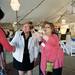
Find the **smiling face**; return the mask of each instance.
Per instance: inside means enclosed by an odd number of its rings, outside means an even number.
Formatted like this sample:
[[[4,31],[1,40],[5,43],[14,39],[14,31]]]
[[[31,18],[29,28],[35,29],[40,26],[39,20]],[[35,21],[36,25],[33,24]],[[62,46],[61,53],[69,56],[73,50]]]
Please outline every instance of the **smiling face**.
[[[48,35],[52,33],[52,30],[49,24],[45,24],[44,29],[44,30],[47,36]]]
[[[55,31],[53,23],[51,23],[47,21],[45,21],[44,24],[44,31],[46,35],[50,35],[55,33]]]

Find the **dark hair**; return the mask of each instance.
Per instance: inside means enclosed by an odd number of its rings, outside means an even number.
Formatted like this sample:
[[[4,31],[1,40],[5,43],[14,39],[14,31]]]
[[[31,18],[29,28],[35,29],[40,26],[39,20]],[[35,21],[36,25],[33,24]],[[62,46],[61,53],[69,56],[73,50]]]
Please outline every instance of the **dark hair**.
[[[45,27],[46,24],[50,25],[50,26],[52,30],[52,34],[55,34],[56,33],[55,30],[54,24],[50,22],[46,21],[45,20],[43,24],[44,26],[42,27]]]
[[[4,17],[4,13],[0,7],[0,20]]]

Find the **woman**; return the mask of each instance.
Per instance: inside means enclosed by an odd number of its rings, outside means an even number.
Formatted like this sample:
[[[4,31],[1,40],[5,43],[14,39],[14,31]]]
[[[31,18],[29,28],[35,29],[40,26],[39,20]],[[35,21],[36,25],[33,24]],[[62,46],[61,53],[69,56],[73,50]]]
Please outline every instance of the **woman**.
[[[6,38],[6,36],[5,32],[1,26],[1,23],[0,26],[0,45],[4,47],[2,48],[4,48],[9,52],[11,52],[15,50],[15,47],[11,46]],[[0,20],[4,17],[4,13],[0,7]],[[0,53],[2,50],[3,49],[0,49]]]
[[[41,45],[41,69],[43,73],[43,75],[61,75],[62,74],[62,70],[64,61],[64,55],[63,51],[60,47],[59,43],[59,39],[57,35],[55,34],[53,33],[55,33],[54,26],[52,23],[46,22],[44,24],[45,36],[44,34],[43,39]],[[53,65],[53,72],[47,72],[46,74],[46,66],[48,61],[52,63]]]
[[[12,45],[16,46],[16,49],[14,53],[13,54],[13,63],[14,67],[18,70],[19,75],[25,75],[25,73],[26,71],[28,75],[32,75],[31,69],[32,70],[34,66],[34,59],[35,61],[38,55],[38,48],[39,50],[38,45],[36,41],[32,36],[31,32],[32,22],[28,21],[30,22],[25,22],[23,26],[22,31],[17,31],[14,37],[11,42]]]
[[[13,52],[15,49],[15,47],[10,45],[6,37],[6,36],[5,32],[1,26],[1,23],[0,26],[0,71],[1,69],[4,70],[4,68],[6,65],[5,66],[6,62],[5,64],[5,59],[3,55],[4,55],[3,53],[4,51],[4,47],[5,49],[5,50],[9,52]],[[4,13],[0,7],[0,20],[4,17]],[[5,72],[4,71],[0,73],[1,75],[1,73],[4,74]]]

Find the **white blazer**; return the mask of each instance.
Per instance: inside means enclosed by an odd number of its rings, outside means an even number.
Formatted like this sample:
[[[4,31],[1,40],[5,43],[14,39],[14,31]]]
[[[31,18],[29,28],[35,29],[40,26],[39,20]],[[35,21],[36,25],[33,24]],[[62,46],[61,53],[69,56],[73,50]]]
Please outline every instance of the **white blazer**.
[[[13,52],[13,56],[17,61],[22,62],[23,58],[24,48],[25,45],[23,36],[21,35],[22,31],[18,31],[16,32],[14,37],[10,43],[10,44],[15,46],[16,48],[15,52]],[[37,58],[39,52],[40,46],[39,48],[39,43],[37,41],[34,37],[31,37],[29,38],[28,47],[30,59],[30,62],[33,62],[34,58]]]

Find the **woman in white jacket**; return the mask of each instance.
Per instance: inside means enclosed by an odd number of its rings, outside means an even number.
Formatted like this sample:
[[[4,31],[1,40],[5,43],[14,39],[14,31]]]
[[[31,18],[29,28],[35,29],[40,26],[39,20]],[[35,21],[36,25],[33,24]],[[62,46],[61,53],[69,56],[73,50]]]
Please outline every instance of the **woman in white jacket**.
[[[34,60],[37,58],[39,49],[39,45],[37,41],[33,36],[32,38],[31,30],[32,22],[25,22],[23,26],[22,31],[18,31],[16,32],[14,37],[11,42],[11,44],[15,46],[16,48],[15,52],[13,54],[13,63],[14,67],[18,70],[19,74],[20,75],[24,75],[24,74],[26,71],[28,75],[32,75],[31,70],[33,69],[34,65]]]

